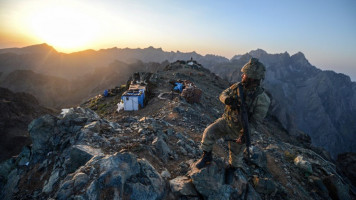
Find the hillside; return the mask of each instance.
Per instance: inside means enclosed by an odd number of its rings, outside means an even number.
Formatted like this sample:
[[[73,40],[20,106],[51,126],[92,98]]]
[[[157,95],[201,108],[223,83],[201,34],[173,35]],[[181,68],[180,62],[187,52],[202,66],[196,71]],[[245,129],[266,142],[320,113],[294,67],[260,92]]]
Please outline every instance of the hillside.
[[[199,146],[203,129],[223,113],[223,105],[218,101],[218,96],[222,90],[229,86],[227,82],[199,66],[191,67],[177,62],[169,65],[163,70],[156,73],[140,73],[149,83],[149,100],[144,108],[134,112],[115,111],[124,88],[112,89],[108,97],[98,96],[89,100],[81,107],[68,109],[59,116],[45,115],[35,120],[28,126],[33,144],[31,148],[22,151],[18,157],[1,164],[0,169],[0,190],[2,199],[46,199],[50,198],[61,199],[229,199],[351,199],[349,192],[351,186],[346,178],[339,175],[334,163],[322,149],[313,147],[307,135],[303,137],[295,137],[285,130],[274,116],[269,115],[260,128],[252,137],[253,142],[251,163],[245,163],[244,170],[235,172],[234,182],[230,185],[224,184],[224,175],[227,164],[227,144],[222,140],[218,141],[214,148],[214,162],[207,168],[199,170],[194,167],[194,162],[202,155]],[[172,86],[170,81],[190,80],[203,91],[200,102],[191,104],[177,93],[171,93]]]
[[[9,90],[4,88],[0,88],[0,153],[0,163],[14,156],[18,155],[22,150],[23,146],[31,144],[30,135],[28,134],[27,127],[30,122],[35,119],[45,114],[54,113],[56,111],[45,108],[39,105],[39,104],[35,97],[29,94],[25,93],[14,93]]]
[[[156,71],[163,67],[158,63],[147,63],[137,62],[133,64],[127,64],[116,60],[109,65],[100,69],[96,69],[92,72],[80,78],[73,80],[58,77],[35,72],[31,70],[17,70],[10,73],[0,82],[0,86],[4,87],[16,92],[26,92],[35,96],[38,100],[40,104],[48,107],[60,109],[60,108],[78,105],[85,100],[94,96],[99,93],[102,93],[105,89],[117,86],[125,83],[128,76],[134,72],[143,70],[150,71]]]

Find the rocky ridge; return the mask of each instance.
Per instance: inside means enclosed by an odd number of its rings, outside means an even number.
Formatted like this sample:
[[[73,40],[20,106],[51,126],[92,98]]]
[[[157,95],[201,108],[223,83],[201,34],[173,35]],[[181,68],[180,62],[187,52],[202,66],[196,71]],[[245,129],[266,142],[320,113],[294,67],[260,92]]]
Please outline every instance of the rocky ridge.
[[[144,108],[136,112],[116,112],[116,104],[121,95],[106,97],[98,96],[80,107],[69,109],[57,116],[45,115],[31,122],[28,128],[33,143],[31,147],[25,147],[17,157],[0,164],[0,199],[46,199],[50,198],[61,199],[351,199],[349,192],[350,186],[347,179],[339,175],[333,162],[327,154],[318,153],[320,149],[313,147],[307,137],[292,137],[273,116],[269,116],[257,132],[253,133],[251,152],[251,163],[245,163],[244,169],[237,171],[232,184],[225,184],[224,176],[227,163],[227,144],[221,139],[214,148],[214,162],[208,167],[201,170],[196,169],[194,163],[202,155],[199,146],[203,129],[222,114],[223,108],[217,97],[229,84],[217,76],[201,69],[194,69],[182,65],[175,67],[169,67],[152,75],[149,80],[154,86],[151,91],[153,95]],[[195,83],[203,92],[200,103],[190,104],[177,94],[171,92],[170,80],[186,79]],[[165,98],[157,98],[161,93],[169,93]],[[87,107],[95,108],[96,113]]]

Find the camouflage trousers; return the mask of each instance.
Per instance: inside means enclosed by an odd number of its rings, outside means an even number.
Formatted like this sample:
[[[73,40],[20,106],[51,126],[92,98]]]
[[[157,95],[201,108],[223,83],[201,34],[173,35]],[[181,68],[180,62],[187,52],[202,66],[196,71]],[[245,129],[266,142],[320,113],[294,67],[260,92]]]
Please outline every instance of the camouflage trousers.
[[[228,125],[227,121],[223,118],[219,118],[213,123],[208,126],[204,131],[201,143],[201,149],[208,152],[212,151],[214,143],[219,139],[221,138],[229,140],[236,140],[239,137],[241,128],[237,127],[232,127]],[[229,152],[229,164],[230,164],[234,167],[242,167],[243,150],[245,149],[246,145],[244,144],[241,145],[235,142],[229,142],[231,141],[228,142]]]

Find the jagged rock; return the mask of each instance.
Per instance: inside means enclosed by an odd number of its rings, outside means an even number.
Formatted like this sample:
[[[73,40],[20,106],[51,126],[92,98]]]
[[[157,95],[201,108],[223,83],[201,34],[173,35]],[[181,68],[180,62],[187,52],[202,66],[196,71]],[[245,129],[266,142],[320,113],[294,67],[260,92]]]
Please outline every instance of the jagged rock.
[[[162,178],[167,179],[169,179],[171,176],[170,172],[166,169],[165,169],[160,173],[162,174],[160,174]]]
[[[38,156],[42,156],[46,154],[52,149],[52,142],[49,141],[53,139],[56,132],[54,128],[56,124],[57,118],[51,115],[45,115],[31,122],[28,128],[28,130],[30,134],[32,142],[32,148],[31,150],[33,155]]]
[[[196,189],[199,193],[206,197],[217,194],[220,190],[223,185],[224,181],[225,168],[223,163],[220,161],[213,161],[211,164],[204,168],[200,170],[195,167],[194,164],[191,167],[191,171],[190,169],[189,174]]]
[[[96,133],[99,133],[101,129],[100,122],[98,121],[94,121],[84,126],[83,128]]]
[[[248,184],[249,184],[247,179],[243,173],[242,174],[241,170],[237,169],[234,174],[233,183],[232,181],[231,186],[237,190],[237,195],[239,196],[243,195],[247,188],[248,188]]]
[[[207,198],[210,200],[224,200],[237,199],[238,197],[236,188],[234,188],[229,185],[222,185],[222,186],[218,192],[218,193],[211,195]]]
[[[74,182],[73,185],[75,189],[82,188],[89,180],[89,178],[87,174],[83,173],[77,173],[73,178]]]
[[[351,198],[349,194],[349,186],[342,183],[340,179],[333,174],[323,179],[323,182],[329,191],[329,195],[332,199],[347,200],[351,200]]]
[[[79,123],[82,123],[88,119],[92,120],[91,121],[95,120],[99,120],[100,118],[96,113],[88,108],[84,108],[78,107],[76,108],[72,108],[68,109],[65,113],[62,114],[62,117],[64,121],[71,121]]]
[[[14,198],[11,196],[19,190],[17,187],[19,181],[21,177],[20,176],[20,170],[16,169],[13,169],[9,174],[7,178],[7,182],[2,191],[1,190],[2,194],[0,194],[0,199],[9,200]]]
[[[274,192],[276,192],[277,189],[276,185],[274,181],[268,178],[260,178],[256,176],[254,177],[253,178],[253,182],[255,190],[259,193],[266,194],[270,194]]]
[[[93,157],[97,155],[102,155],[102,153],[100,149],[95,149],[89,146],[85,145],[74,145],[71,150],[70,155],[70,162],[69,171],[70,173],[73,172],[81,166],[83,165]]]
[[[185,176],[179,176],[169,181],[170,186],[172,193],[178,197],[183,196],[197,196],[198,194],[195,189],[191,179]]]
[[[261,196],[258,194],[250,184],[248,184],[247,192],[246,196],[246,200],[262,200]]]
[[[164,181],[158,173],[148,161],[144,159],[140,159],[142,160],[138,160],[138,162],[140,166],[140,173],[135,176],[130,178],[125,184],[125,186],[124,195],[129,197],[129,199],[149,199],[147,200],[161,199],[165,191],[165,183]]]
[[[68,175],[68,180],[61,184],[59,191],[56,195],[58,199],[66,199],[74,194],[73,188],[77,191],[81,191],[84,186],[86,185],[85,193],[80,193],[79,197],[83,199],[96,199],[101,198],[108,199],[121,199],[125,197],[125,199],[161,199],[165,189],[164,185],[165,185],[164,181],[158,173],[149,162],[143,159],[138,160],[134,154],[130,153],[118,153],[108,156],[96,156],[86,163],[85,167],[80,169],[81,170],[89,169],[91,172],[91,176],[83,172],[77,172],[74,176]]]
[[[267,160],[265,152],[260,148],[257,146],[251,146],[250,149],[250,161],[254,164],[261,168],[266,168],[267,166]],[[247,154],[245,151],[245,155],[247,158]]]
[[[31,149],[27,146],[24,146],[22,152],[18,155],[17,159],[19,167],[20,166],[28,165],[30,160]]]
[[[157,152],[157,155],[165,162],[167,162],[168,156],[171,152],[170,148],[168,146],[164,140],[163,141],[162,137],[157,137],[153,140],[152,144],[155,148]]]
[[[56,184],[56,183],[59,179],[59,173],[60,171],[58,170],[54,170],[56,171],[53,171],[49,179],[45,184],[43,188],[42,192],[47,193],[48,193],[52,192],[54,184]]]
[[[294,159],[294,164],[306,172],[311,173],[313,173],[313,171],[311,163],[303,158],[304,157],[300,155],[298,156]]]
[[[66,181],[61,185],[59,190],[56,195],[57,199],[61,200],[65,200],[69,198],[73,191],[74,187],[74,181],[72,180],[68,180],[70,181]]]
[[[0,164],[0,176],[6,178],[16,165],[16,160],[14,158],[10,158],[12,159],[9,159],[1,163]]]

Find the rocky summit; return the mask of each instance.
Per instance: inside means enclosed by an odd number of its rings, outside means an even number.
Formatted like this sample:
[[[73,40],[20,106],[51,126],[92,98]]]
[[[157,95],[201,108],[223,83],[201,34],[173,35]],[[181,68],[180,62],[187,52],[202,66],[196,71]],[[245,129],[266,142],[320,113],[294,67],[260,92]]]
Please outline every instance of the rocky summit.
[[[138,79],[147,83],[147,93],[144,107],[136,111],[117,111],[122,94],[130,85],[125,85],[109,90],[107,95],[99,95],[76,108],[64,109],[60,115],[45,115],[34,120],[29,124],[28,129],[32,142],[32,146],[24,148],[20,154],[0,164],[0,199],[195,199],[333,199],[353,199],[353,187],[348,178],[339,173],[334,163],[323,149],[314,147],[307,135],[297,137],[289,133],[275,117],[269,114],[258,131],[252,134],[251,154],[249,158],[245,155],[244,167],[236,171],[230,184],[225,183],[226,168],[228,164],[227,143],[223,140],[219,140],[214,147],[213,162],[207,167],[199,170],[194,166],[202,153],[199,147],[204,128],[222,115],[224,106],[218,101],[218,96],[229,84],[197,63],[189,65],[183,60],[168,65],[162,70],[155,73],[137,73],[132,80]],[[180,81],[191,82],[201,93],[197,101],[188,103],[187,96],[172,90],[175,83]]]

